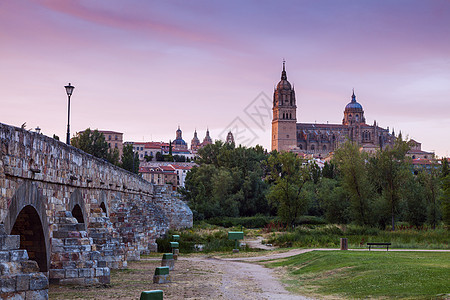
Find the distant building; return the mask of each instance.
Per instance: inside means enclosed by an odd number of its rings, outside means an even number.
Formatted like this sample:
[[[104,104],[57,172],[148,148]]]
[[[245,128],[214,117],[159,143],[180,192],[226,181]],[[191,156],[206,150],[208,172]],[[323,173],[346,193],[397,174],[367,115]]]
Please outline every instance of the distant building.
[[[186,142],[183,140],[182,136],[182,132],[179,126],[176,132],[176,139],[172,142],[173,150],[177,150],[188,151],[188,147]]]
[[[231,131],[229,131],[226,138],[226,143],[230,144],[234,143],[234,137]]]
[[[181,187],[184,187],[185,185],[185,181],[187,174],[191,169],[194,166],[185,164],[184,165],[176,164],[171,164],[170,166],[174,169],[177,174],[177,185]]]
[[[143,162],[140,167],[139,171],[142,175],[144,179],[155,184],[159,185],[166,184],[170,184],[174,187],[184,187],[187,174],[195,164],[193,163],[182,163],[160,162]]]
[[[366,124],[366,120],[363,108],[361,104],[357,102],[354,90],[351,96],[351,101],[345,106],[342,124],[333,124],[297,123],[297,119],[296,115],[297,111],[296,100],[294,88],[287,79],[287,74],[285,68],[285,64],[283,61],[283,67],[281,78],[274,91],[273,100],[272,141],[272,150],[283,151],[291,151],[311,155],[315,157],[325,157],[336,149],[343,143],[348,140],[353,141],[361,145],[361,150],[366,152],[373,153],[380,149],[384,149],[386,146],[393,145],[395,138],[394,132],[390,133],[389,130],[381,127],[374,121],[373,125]],[[429,155],[432,154],[421,151],[420,144],[414,141],[416,154],[411,155]]]
[[[123,133],[119,132],[104,130],[99,130],[97,129],[98,132],[103,134],[107,143],[108,143],[108,146],[110,149],[117,148],[119,152],[119,158],[121,158],[123,151]],[[84,132],[85,131],[81,131],[77,133],[80,134]]]
[[[169,166],[160,166],[156,167],[139,167],[139,173],[142,174],[142,178],[156,185],[166,185],[166,184],[170,185],[175,189],[177,186],[177,174],[175,171],[175,169]]]
[[[197,152],[200,147],[200,140],[199,140],[197,135],[197,131],[195,129],[194,134],[194,136],[192,140],[191,141],[191,152],[193,153],[197,153]]]
[[[207,129],[205,139],[204,137],[202,144],[201,142],[201,147],[203,147],[209,144],[212,144],[212,140],[209,133],[209,129]]]
[[[151,158],[152,161],[156,160],[156,153],[159,152],[163,155],[165,155],[169,153],[169,143],[159,142],[126,142],[123,144],[127,145],[130,144],[133,146],[133,150],[138,153],[139,159],[140,161],[144,161],[146,157],[149,159]]]

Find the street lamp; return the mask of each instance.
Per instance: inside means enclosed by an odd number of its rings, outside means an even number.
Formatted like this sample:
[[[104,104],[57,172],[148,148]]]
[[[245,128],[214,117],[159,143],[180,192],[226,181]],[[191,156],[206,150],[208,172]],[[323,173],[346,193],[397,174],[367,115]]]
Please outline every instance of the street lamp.
[[[70,83],[66,86],[65,87],[68,98],[68,114],[67,131],[66,144],[70,145],[70,99],[73,92],[74,86],[73,87]]]

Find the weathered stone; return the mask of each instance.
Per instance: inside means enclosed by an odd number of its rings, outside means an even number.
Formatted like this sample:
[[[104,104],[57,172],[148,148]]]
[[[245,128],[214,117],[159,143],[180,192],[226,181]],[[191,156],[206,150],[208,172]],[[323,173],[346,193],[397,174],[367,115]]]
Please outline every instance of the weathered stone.
[[[25,291],[30,289],[30,279],[31,275],[29,274],[18,274],[16,277],[16,290],[19,291]]]
[[[72,283],[81,284],[102,283],[109,282],[110,268],[123,268],[127,266],[127,259],[140,259],[140,255],[156,250],[156,239],[167,232],[169,228],[182,227],[192,222],[192,213],[176,194],[168,189],[163,188],[154,193],[154,186],[141,178],[65,144],[44,136],[6,125],[0,123],[0,222],[5,224],[7,231],[0,223],[0,269],[3,273],[13,275],[38,273],[39,268],[36,262],[27,261],[26,251],[10,252],[18,249],[22,237],[23,247],[31,250],[42,268],[46,270],[46,263],[49,262],[49,277],[58,283],[69,278],[64,278],[69,269],[70,276],[75,276],[75,269],[78,277],[70,278]],[[22,207],[34,207],[42,224],[43,237],[27,238],[25,232],[40,228],[26,228],[25,223],[18,226],[21,236],[7,236],[5,232],[10,232]],[[98,278],[96,277],[96,267],[102,269]],[[45,247],[36,251],[35,246],[40,244]],[[16,262],[15,266],[2,263]],[[41,172],[31,172],[32,168]]]
[[[2,235],[4,236],[0,236],[0,250],[14,250],[19,248],[20,246],[20,236],[16,235]]]
[[[77,278],[78,276],[78,269],[66,269],[65,272],[65,278]]]
[[[30,280],[30,290],[39,290],[48,289],[48,278],[42,273],[35,273],[31,275]]]
[[[94,273],[93,269],[91,268],[82,268],[84,269],[79,269],[79,277],[93,277]]]
[[[170,273],[166,275],[154,275],[153,279],[153,283],[161,284],[164,283],[170,283],[171,281]]]
[[[24,261],[20,262],[21,270],[24,273],[32,273],[39,272],[39,267],[36,261],[35,261],[27,260],[29,261]]]
[[[26,250],[14,250],[10,252],[10,261],[21,261],[28,260],[28,255]]]
[[[16,276],[1,276],[0,279],[0,283],[1,293],[5,293],[14,292],[16,291]]]
[[[33,300],[48,300],[48,289],[44,289],[46,290],[35,290],[27,291],[26,294],[25,299],[28,300],[28,299]]]
[[[50,269],[49,272],[49,277],[51,278],[60,279],[65,278],[65,270],[63,269]]]

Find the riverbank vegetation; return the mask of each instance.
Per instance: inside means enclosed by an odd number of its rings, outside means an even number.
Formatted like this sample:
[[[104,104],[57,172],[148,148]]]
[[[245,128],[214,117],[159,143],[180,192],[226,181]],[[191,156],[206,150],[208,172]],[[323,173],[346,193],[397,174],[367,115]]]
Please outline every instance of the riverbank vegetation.
[[[187,175],[185,187],[181,191],[193,212],[195,222],[206,220],[214,224],[226,226],[262,227],[277,223],[276,227],[293,228],[302,224],[305,218],[312,218],[320,224],[324,223],[346,225],[355,225],[395,231],[399,224],[413,228],[439,228],[450,225],[450,174],[446,158],[427,169],[414,169],[406,154],[409,149],[409,142],[402,140],[401,134],[392,148],[387,148],[371,155],[360,151],[359,146],[350,142],[345,143],[335,152],[334,157],[321,168],[312,160],[304,159],[293,153],[266,152],[261,146],[249,148],[227,144],[218,141],[199,150],[198,167],[194,167]]]

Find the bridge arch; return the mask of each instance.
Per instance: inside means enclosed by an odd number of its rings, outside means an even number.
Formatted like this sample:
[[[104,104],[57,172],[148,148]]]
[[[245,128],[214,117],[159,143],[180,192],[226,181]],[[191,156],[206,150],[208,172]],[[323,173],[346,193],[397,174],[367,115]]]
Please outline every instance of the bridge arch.
[[[72,216],[77,219],[78,223],[86,224],[85,225],[85,230],[87,221],[86,223],[87,218],[85,205],[81,191],[77,189],[73,192],[72,192],[70,197],[68,210],[72,212]]]
[[[108,215],[109,217],[109,211],[108,207],[107,200],[105,193],[102,191],[100,195],[100,207],[107,217]]]
[[[49,227],[47,218],[46,209],[44,203],[44,198],[41,192],[35,183],[24,182],[17,190],[12,199],[6,216],[4,220],[5,229],[8,234],[19,235],[21,240],[20,245],[20,249],[26,249],[31,260],[35,260],[38,264],[41,272],[47,272],[49,267],[50,257]]]

